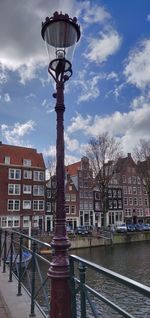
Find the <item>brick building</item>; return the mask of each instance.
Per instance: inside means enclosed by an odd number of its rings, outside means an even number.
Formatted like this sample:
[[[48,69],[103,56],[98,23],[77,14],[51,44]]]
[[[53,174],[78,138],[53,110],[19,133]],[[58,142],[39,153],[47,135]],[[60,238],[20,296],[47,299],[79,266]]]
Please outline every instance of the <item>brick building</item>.
[[[93,205],[93,183],[92,172],[89,165],[89,161],[87,157],[83,157],[80,161],[65,167],[66,174],[70,175],[72,180],[78,191],[78,202],[79,210],[78,221],[78,225],[93,226],[95,226],[95,215]]]
[[[150,218],[150,211],[148,202],[148,198],[145,186],[143,181],[144,180],[140,178],[138,167],[134,161],[130,153],[128,153],[127,157],[119,159],[117,164],[116,173],[116,177],[120,186],[122,186],[123,192],[123,203],[124,219],[127,223],[134,222],[132,223],[142,222],[146,222],[148,218],[149,216]]]
[[[45,166],[42,154],[38,153],[36,149],[29,148],[9,145],[4,144],[0,143],[0,226],[4,228],[28,228],[30,222],[32,222],[32,227],[44,229],[45,201]]]

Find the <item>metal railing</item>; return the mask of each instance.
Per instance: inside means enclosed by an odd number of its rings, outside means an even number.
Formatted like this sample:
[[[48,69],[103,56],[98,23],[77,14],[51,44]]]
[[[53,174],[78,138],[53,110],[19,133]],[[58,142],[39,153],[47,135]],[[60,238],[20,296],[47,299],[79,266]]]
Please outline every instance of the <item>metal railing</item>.
[[[97,317],[118,318],[123,317],[132,318],[134,317],[139,318],[143,317],[146,318],[150,317],[150,287],[144,285],[110,270],[95,264],[80,257],[74,255],[70,255],[70,279],[72,295],[72,318],[88,318]],[[15,276],[17,280],[17,295],[20,296],[22,292],[23,287],[30,296],[30,315],[34,317],[36,305],[39,309],[43,317],[48,317],[50,304],[50,280],[47,275],[48,269],[50,265],[50,260],[47,259],[39,254],[40,249],[50,249],[50,244],[45,243],[16,231],[4,230],[0,230],[0,257],[2,270],[5,274],[7,268],[10,284],[12,281],[13,276]],[[26,252],[31,255],[29,261],[25,257]],[[31,249],[28,248],[28,241],[30,241]]]
[[[8,269],[9,281],[11,284],[13,276],[17,279],[17,296],[22,296],[22,288],[24,288],[29,295],[31,300],[30,305],[30,316],[35,316],[35,306],[37,306],[41,313],[43,317],[48,317],[50,304],[50,280],[47,275],[48,269],[50,265],[50,261],[39,254],[41,248],[46,250],[50,249],[50,245],[46,243],[40,241],[32,237],[28,237],[28,236],[19,232],[11,230],[4,230],[0,229],[0,257],[3,274],[6,272],[6,266]],[[27,248],[30,244],[31,249]]]
[[[144,285],[117,273],[103,267],[97,265],[80,257],[71,254],[70,259],[71,276],[72,296],[72,318],[82,317],[80,318],[95,317],[97,318],[102,317],[123,317],[132,318],[137,317],[141,318],[142,317],[146,318],[150,317],[150,287]]]

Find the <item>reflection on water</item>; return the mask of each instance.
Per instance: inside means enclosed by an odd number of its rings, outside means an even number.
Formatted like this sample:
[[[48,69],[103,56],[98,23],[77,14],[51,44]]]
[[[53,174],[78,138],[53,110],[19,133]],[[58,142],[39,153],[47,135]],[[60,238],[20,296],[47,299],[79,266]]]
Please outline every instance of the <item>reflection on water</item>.
[[[139,243],[129,244],[110,246],[102,247],[98,247],[89,249],[73,250],[72,253],[105,267],[117,272],[127,277],[131,278],[148,286],[150,286],[150,242],[141,242]],[[121,285],[111,280],[93,272],[94,271],[88,270],[87,280],[88,284],[93,287],[100,292],[105,296],[109,298],[113,301],[122,306],[125,310],[130,312],[134,317],[143,318],[150,318],[150,300],[133,291],[128,288]],[[99,313],[100,317],[107,318],[118,318],[122,316],[115,314],[103,304],[100,304]],[[87,317],[92,317],[89,310]]]

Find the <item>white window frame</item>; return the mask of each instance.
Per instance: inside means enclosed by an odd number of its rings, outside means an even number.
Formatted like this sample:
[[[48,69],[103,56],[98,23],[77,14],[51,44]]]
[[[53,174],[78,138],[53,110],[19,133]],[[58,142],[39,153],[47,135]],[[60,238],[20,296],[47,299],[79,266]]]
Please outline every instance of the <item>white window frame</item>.
[[[45,180],[44,175],[44,171],[34,171],[33,174],[33,180],[35,181],[39,181],[43,182]]]
[[[20,211],[20,200],[10,199],[9,199],[7,203],[7,210],[10,211]],[[17,209],[16,208],[15,204],[16,206],[16,202],[18,202],[19,205]],[[12,202],[12,206],[10,209],[9,205],[11,201]]]
[[[32,186],[31,185],[27,185],[23,184],[23,194],[31,194],[32,192]]]
[[[30,167],[31,167],[31,160],[29,159],[23,159],[23,166]]]
[[[31,180],[32,178],[32,171],[30,170],[24,170],[23,173],[23,177],[24,179],[28,179]]]
[[[33,196],[44,196],[44,185],[34,185],[33,188]]]
[[[10,157],[9,156],[5,156],[4,161],[4,162],[6,165],[10,165]]]
[[[31,209],[31,200],[23,200],[23,209]]]
[[[34,200],[33,203],[33,210],[35,211],[39,210],[37,211],[43,211],[44,209],[44,200]],[[42,208],[40,208],[40,204],[42,203]]]
[[[8,184],[8,195],[20,195],[21,191],[21,185],[19,184]],[[11,191],[12,188],[12,193]]]
[[[21,180],[21,169],[17,169],[9,168],[9,179],[14,180]],[[10,175],[13,174],[13,176]],[[18,173],[18,177],[17,175]]]

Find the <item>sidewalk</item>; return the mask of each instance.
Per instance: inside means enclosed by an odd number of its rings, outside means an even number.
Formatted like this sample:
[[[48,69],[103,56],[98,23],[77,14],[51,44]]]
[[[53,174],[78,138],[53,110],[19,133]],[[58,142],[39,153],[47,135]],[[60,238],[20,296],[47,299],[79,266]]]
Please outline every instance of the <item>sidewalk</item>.
[[[11,318],[11,316],[9,312],[8,308],[1,294],[1,291],[0,294],[0,317],[3,318]]]
[[[17,284],[18,284],[14,276],[12,282],[8,282],[9,275],[9,271],[6,267],[6,273],[2,273],[2,266],[0,266],[0,318],[29,318],[30,316],[30,306],[31,300],[29,296],[22,287],[22,296],[17,296]],[[35,309],[36,318],[42,318],[43,316],[36,306]]]

